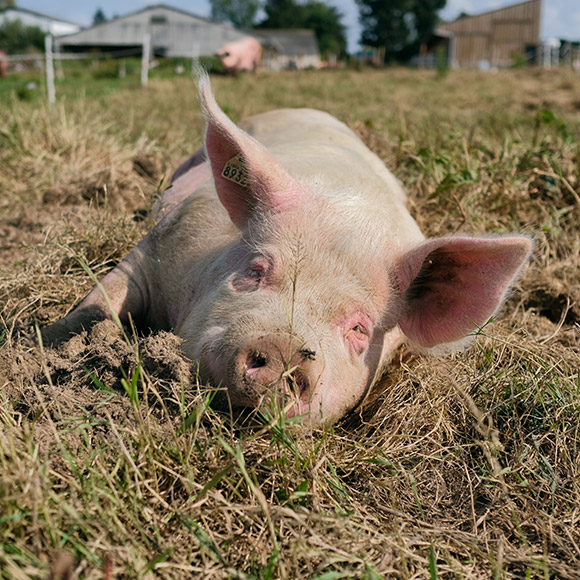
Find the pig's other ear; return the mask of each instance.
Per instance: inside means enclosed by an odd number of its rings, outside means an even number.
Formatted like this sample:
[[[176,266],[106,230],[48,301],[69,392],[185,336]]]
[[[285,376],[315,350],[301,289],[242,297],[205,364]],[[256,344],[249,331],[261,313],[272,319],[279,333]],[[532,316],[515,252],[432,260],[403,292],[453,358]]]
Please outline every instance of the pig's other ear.
[[[398,324],[411,342],[426,350],[447,343],[457,343],[488,321],[501,305],[511,284],[531,254],[532,242],[526,236],[486,238],[452,237],[428,240],[406,254],[399,263],[398,272],[399,291],[404,295],[404,309]],[[448,346],[455,348],[457,344]]]
[[[201,102],[207,125],[205,143],[218,197],[236,226],[241,229],[245,228],[253,210],[278,212],[287,210],[302,204],[305,193],[304,188],[295,181],[275,158],[258,142],[235,125],[223,112],[215,101],[207,75],[200,77],[199,87]]]

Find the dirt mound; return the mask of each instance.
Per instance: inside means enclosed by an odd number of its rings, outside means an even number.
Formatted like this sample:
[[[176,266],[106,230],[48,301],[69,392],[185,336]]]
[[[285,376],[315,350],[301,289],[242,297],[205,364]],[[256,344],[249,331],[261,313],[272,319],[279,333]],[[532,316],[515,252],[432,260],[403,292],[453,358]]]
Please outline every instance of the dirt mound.
[[[21,337],[20,344],[5,345],[0,356],[0,367],[3,371],[2,381],[5,386],[5,396],[13,402],[13,408],[20,421],[35,421],[37,434],[35,438],[44,454],[55,445],[55,430],[51,426],[68,417],[76,417],[81,413],[93,425],[101,425],[100,434],[109,431],[106,426],[113,419],[118,429],[130,428],[135,422],[135,405],[139,406],[146,396],[148,412],[156,414],[160,431],[173,422],[171,415],[163,411],[170,407],[178,418],[178,409],[190,401],[192,390],[191,362],[184,358],[180,350],[180,339],[170,333],[161,332],[149,336],[129,339],[112,321],[104,321],[95,325],[90,333],[85,332],[74,337],[58,349],[42,349],[34,344],[33,336]],[[68,434],[65,439],[74,447],[73,438]],[[83,434],[71,429],[77,439]],[[23,348],[24,341],[30,343],[28,349]]]

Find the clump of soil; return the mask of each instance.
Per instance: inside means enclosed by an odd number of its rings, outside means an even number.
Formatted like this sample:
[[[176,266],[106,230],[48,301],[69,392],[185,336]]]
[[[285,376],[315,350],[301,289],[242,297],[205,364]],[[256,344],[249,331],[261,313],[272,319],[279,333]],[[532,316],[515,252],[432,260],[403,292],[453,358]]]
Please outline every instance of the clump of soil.
[[[47,427],[47,422],[59,422],[65,417],[76,417],[79,413],[90,415],[91,421],[104,424],[112,418],[119,428],[130,427],[135,421],[134,405],[146,397],[149,411],[157,414],[160,428],[168,424],[172,427],[173,418],[162,410],[172,408],[176,419],[180,417],[179,408],[190,401],[193,392],[197,392],[191,364],[180,351],[181,340],[172,333],[162,332],[140,337],[129,337],[111,321],[106,320],[96,324],[91,330],[76,336],[56,349],[40,348],[32,337],[21,337],[20,343],[11,343],[3,348],[0,360],[0,367],[3,371],[4,396],[13,401],[14,412],[18,414],[20,421],[30,421],[36,417],[37,429],[43,425],[44,436],[36,439],[45,451],[54,443],[54,432]],[[30,345],[27,349],[23,348],[25,341]],[[129,390],[129,385],[134,386],[134,391]]]

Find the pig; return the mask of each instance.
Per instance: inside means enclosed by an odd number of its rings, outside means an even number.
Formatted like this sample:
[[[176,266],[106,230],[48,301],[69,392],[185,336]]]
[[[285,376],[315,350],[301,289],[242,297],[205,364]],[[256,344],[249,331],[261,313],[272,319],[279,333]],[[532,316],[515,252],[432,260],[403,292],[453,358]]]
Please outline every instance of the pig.
[[[227,43],[225,46],[217,51],[217,55],[224,66],[227,72],[234,74],[247,70],[254,71],[260,63],[262,48],[260,42],[252,37],[244,37],[241,40]]]
[[[8,58],[6,54],[1,50],[0,51],[0,78],[5,77],[7,73],[8,67]]]
[[[278,409],[289,417],[302,417],[315,426],[335,421],[360,403],[384,372],[395,350],[404,342],[424,352],[440,353],[465,347],[476,331],[496,313],[533,247],[530,238],[520,235],[481,237],[462,235],[426,239],[406,208],[406,195],[399,181],[347,126],[325,112],[308,109],[283,109],[253,116],[235,125],[217,105],[206,75],[199,82],[200,97],[206,121],[205,146],[181,166],[155,208],[161,219],[148,235],[65,318],[44,329],[43,339],[56,345],[101,319],[115,317],[149,328],[171,330],[182,338],[182,348],[203,381],[220,389],[223,406]]]

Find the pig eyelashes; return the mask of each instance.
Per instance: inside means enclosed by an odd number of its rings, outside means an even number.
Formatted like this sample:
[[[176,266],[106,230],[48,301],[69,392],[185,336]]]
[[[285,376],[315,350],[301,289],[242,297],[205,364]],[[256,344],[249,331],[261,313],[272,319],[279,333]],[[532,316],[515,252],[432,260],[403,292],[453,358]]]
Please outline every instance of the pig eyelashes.
[[[233,288],[238,291],[249,292],[257,290],[265,285],[266,276],[270,268],[269,261],[264,257],[258,257],[253,259],[249,266],[248,266],[243,273],[235,273],[231,282]]]
[[[355,323],[346,333],[345,337],[349,345],[356,354],[362,354],[368,346],[369,342],[369,332],[366,326],[360,323]]]

